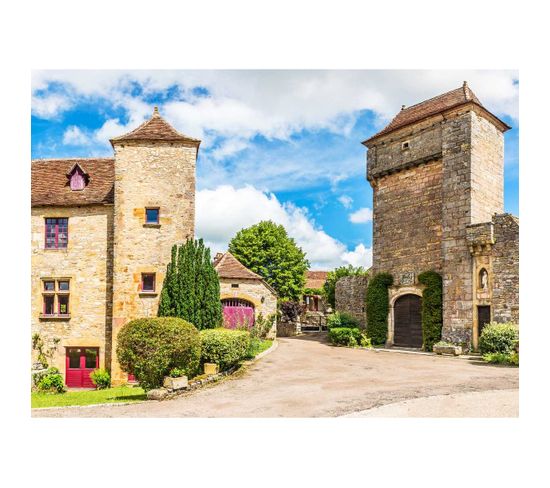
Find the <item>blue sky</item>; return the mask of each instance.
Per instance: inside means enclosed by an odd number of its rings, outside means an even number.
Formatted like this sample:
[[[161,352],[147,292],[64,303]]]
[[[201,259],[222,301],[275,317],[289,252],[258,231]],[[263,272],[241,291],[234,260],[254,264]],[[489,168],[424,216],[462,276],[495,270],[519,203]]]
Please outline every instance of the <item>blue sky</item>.
[[[457,87],[466,80],[485,106],[514,128],[505,134],[505,210],[518,216],[518,74],[512,71],[161,71],[41,71],[33,73],[32,114],[32,158],[113,156],[108,139],[131,130],[150,116],[154,105],[158,105],[162,115],[181,132],[202,140],[197,166],[197,236],[204,238],[215,251],[226,249],[228,240],[241,228],[267,218],[283,224],[307,254],[314,269],[328,269],[344,264],[370,266],[372,238],[372,191],[365,178],[366,149],[360,143],[384,126],[403,104],[410,105]]]

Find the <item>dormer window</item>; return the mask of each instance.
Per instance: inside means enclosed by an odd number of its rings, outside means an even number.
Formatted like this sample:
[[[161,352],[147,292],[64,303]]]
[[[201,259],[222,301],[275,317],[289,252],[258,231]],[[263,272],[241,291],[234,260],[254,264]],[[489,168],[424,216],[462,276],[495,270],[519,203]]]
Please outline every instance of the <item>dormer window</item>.
[[[72,191],[78,191],[82,190],[86,187],[88,180],[88,176],[86,172],[76,163],[71,170],[67,175],[69,181],[70,187]]]

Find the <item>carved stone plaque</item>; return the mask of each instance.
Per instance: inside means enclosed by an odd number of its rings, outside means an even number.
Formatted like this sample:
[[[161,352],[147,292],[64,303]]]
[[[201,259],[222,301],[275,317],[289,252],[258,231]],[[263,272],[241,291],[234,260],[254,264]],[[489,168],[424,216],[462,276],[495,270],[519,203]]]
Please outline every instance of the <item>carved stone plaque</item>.
[[[405,273],[401,273],[400,277],[400,281],[399,279],[401,285],[414,285],[414,283],[415,277],[414,272],[403,272]]]

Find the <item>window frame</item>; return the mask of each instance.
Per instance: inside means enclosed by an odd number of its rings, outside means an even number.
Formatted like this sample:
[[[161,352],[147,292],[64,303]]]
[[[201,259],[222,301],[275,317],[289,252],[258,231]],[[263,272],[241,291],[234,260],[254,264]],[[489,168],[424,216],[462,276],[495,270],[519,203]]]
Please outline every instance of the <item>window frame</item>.
[[[145,207],[145,224],[148,225],[152,225],[157,226],[155,225],[160,225],[160,207],[156,207],[150,206],[152,207]],[[156,211],[156,221],[149,221],[148,218],[148,211]]]
[[[52,278],[48,277],[46,278],[41,278],[41,290],[42,304],[40,318],[47,319],[70,319],[70,297],[71,285],[70,283],[71,279],[66,277],[58,278]],[[54,312],[54,314],[46,313],[46,297],[53,298],[52,308]],[[67,310],[66,313],[61,313],[61,306],[60,297],[65,297]],[[68,289],[63,291],[58,284],[63,282],[68,282]],[[46,284],[46,283],[53,282],[54,286],[53,290],[46,290]]]
[[[69,233],[69,217],[44,217],[44,249],[49,250],[64,250],[68,249]],[[60,220],[66,221],[65,232],[65,239],[64,246],[60,246],[59,239],[60,234],[59,229]],[[54,225],[54,245],[52,246],[48,244],[48,236],[52,234],[47,231],[52,228],[47,226]],[[55,223],[49,222],[47,221],[55,221]]]
[[[155,294],[157,293],[156,288],[156,272],[142,272],[141,274],[140,293],[145,294]],[[144,277],[147,276],[152,276],[153,278],[153,289],[145,289],[144,286]]]

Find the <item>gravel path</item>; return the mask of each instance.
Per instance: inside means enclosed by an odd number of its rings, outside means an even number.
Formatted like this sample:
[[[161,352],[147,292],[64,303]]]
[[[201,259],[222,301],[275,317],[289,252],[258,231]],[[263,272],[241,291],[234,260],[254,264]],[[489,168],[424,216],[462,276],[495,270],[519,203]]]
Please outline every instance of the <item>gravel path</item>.
[[[508,395],[518,394],[519,369],[487,365],[479,361],[448,357],[334,347],[326,344],[326,334],[312,334],[299,337],[279,339],[279,348],[242,371],[216,384],[168,401],[133,404],[40,410],[35,408],[32,412],[33,417],[329,417],[340,416],[406,400],[423,397],[495,390],[511,390]],[[457,416],[471,416],[476,412],[474,401],[469,409],[456,412]],[[484,416],[485,410],[482,402],[479,406],[479,416]],[[453,406],[443,409],[449,414],[453,414]],[[433,414],[438,417],[442,410],[435,408]],[[405,415],[398,408],[394,416]],[[411,413],[420,411],[412,408]]]

